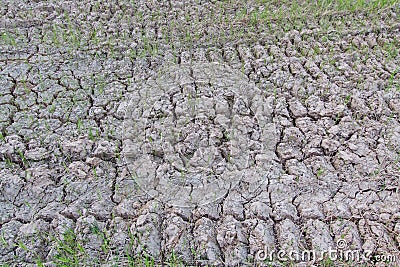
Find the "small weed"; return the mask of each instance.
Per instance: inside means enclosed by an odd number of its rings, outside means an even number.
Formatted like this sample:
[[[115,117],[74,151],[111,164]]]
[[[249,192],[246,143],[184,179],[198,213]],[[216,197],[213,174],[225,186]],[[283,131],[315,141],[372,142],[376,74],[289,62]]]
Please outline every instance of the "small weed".
[[[128,55],[131,61],[132,61],[136,60],[137,56],[137,50],[132,48],[131,48],[128,53]]]
[[[12,159],[7,158],[5,159],[6,165],[8,168],[12,168],[14,165],[14,163],[10,160]]]
[[[63,234],[61,239],[55,240],[56,244],[57,254],[54,259],[57,266],[81,266],[82,262],[82,258],[85,254],[85,250],[78,240],[73,230],[74,229],[67,229]]]
[[[98,226],[93,224],[90,228],[91,232],[96,235],[100,237],[102,240],[101,250],[106,254],[109,252],[110,248],[109,242],[110,242],[108,238],[107,233],[104,231],[100,230]]]
[[[77,128],[79,133],[81,133],[81,132],[83,128],[83,124],[81,119],[79,118],[77,121]]]
[[[335,266],[335,262],[329,257],[324,258],[320,263],[320,266],[325,267],[333,267]]]
[[[95,82],[97,91],[99,95],[103,94],[106,84],[105,78],[101,76],[99,77],[97,77]]]
[[[6,241],[4,237],[4,233],[2,232],[0,236],[0,243],[1,243],[3,247],[8,247],[9,246],[7,241]]]
[[[173,250],[172,251],[168,261],[164,263],[168,266],[173,267],[183,266],[181,267],[185,266],[184,265],[181,259],[177,256]]]
[[[56,106],[54,103],[50,106],[49,107],[49,113],[53,114],[55,112]]]
[[[384,44],[383,48],[385,52],[386,50],[387,56],[390,59],[396,58],[397,57],[399,52],[398,49],[398,43],[397,43],[393,41],[385,44]]]
[[[139,185],[137,173],[135,173],[131,175],[131,178],[133,181],[135,189],[136,190],[140,189],[140,185]]]
[[[400,70],[399,68],[397,69],[393,72],[391,74],[388,80],[387,90],[388,90],[394,87],[395,77],[399,72]],[[400,84],[398,85],[396,86],[399,87],[400,85]]]
[[[14,244],[14,246],[20,248],[25,251],[28,251],[28,247],[20,240],[20,241],[17,242],[19,243]]]
[[[345,106],[346,105],[351,101],[351,94],[348,94],[345,99],[344,102]]]
[[[314,49],[314,54],[317,55],[318,55],[322,52],[321,51],[318,45],[314,46],[314,47],[313,51]]]
[[[95,29],[93,29],[92,33],[90,37],[90,38],[93,42],[93,44],[97,45],[99,43],[99,39],[97,35],[97,30]]]
[[[32,208],[31,204],[25,200],[23,202],[24,205],[30,208]]]
[[[323,170],[325,169],[320,168],[318,169],[316,174],[317,178],[321,178],[325,171]]]
[[[38,258],[35,260],[36,265],[39,267],[44,267],[45,266],[41,258],[40,257],[36,257]]]
[[[88,131],[88,136],[91,141],[95,141],[95,135],[93,133],[93,129],[90,127]]]
[[[58,26],[54,25],[53,24],[52,33],[52,42],[56,47],[60,47],[61,45],[61,43],[59,39],[60,28]]]
[[[93,175],[96,181],[98,179],[97,170],[96,172],[96,167],[93,167]]]
[[[68,173],[70,171],[66,163],[67,162],[62,162],[62,166],[63,166],[66,173]]]
[[[380,187],[382,189],[380,190],[385,190],[386,186],[386,184],[387,183],[383,182]]]
[[[115,158],[119,160],[121,156],[120,148],[119,147],[117,143],[116,145],[114,154],[115,156]]]
[[[3,32],[1,36],[3,43],[6,43],[4,44],[9,45],[15,47],[17,45],[16,42],[15,38],[12,34],[5,32]]]
[[[25,157],[24,153],[22,151],[18,150],[17,152],[23,164],[23,166],[27,167],[29,166],[29,162],[28,161]]]

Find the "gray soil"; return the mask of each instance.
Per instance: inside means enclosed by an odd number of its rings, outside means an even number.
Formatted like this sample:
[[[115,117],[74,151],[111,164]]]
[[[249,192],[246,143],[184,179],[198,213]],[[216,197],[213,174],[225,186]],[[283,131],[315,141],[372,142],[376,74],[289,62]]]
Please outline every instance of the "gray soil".
[[[39,261],[48,266],[75,266],[59,264],[68,237],[73,236],[73,243],[78,245],[76,266],[122,266],[128,263],[130,257],[154,258],[155,265],[176,260],[186,265],[244,266],[257,263],[262,252],[342,249],[370,254],[365,264],[376,266],[398,266],[400,258],[400,55],[400,6],[394,6],[374,15],[363,13],[343,13],[345,27],[340,31],[326,27],[338,20],[335,15],[307,21],[301,29],[284,30],[278,23],[254,40],[251,34],[214,43],[201,39],[189,46],[171,29],[169,38],[161,29],[171,21],[179,21],[187,14],[207,12],[218,3],[135,1],[111,1],[107,4],[96,1],[0,1],[0,132],[0,262],[7,266],[36,266]],[[287,262],[274,258],[273,266],[287,266]],[[210,25],[207,34],[211,36],[219,29]],[[292,266],[305,266],[311,263],[298,260]],[[162,12],[161,19],[154,19],[155,10]],[[352,266],[348,261],[341,259],[340,264]],[[382,261],[378,256],[386,256],[390,260]]]

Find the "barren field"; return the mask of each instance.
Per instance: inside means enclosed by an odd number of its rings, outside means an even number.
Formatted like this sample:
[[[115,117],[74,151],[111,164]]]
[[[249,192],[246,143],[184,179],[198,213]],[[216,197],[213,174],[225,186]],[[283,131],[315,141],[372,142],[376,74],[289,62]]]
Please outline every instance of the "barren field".
[[[0,266],[350,266],[400,266],[400,3],[395,0],[288,1],[240,0],[210,1],[46,0],[0,0]]]

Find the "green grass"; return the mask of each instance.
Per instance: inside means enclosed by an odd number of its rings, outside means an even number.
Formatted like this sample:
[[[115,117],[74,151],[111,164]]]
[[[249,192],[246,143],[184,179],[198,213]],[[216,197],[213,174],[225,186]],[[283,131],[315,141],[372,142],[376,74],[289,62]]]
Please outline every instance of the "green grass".
[[[77,237],[73,229],[69,228],[58,238],[53,237],[49,238],[54,242],[57,253],[52,259],[52,264],[57,267],[93,266],[105,263],[114,265],[111,266],[148,267],[162,266],[177,267],[190,266],[183,262],[179,255],[178,255],[173,251],[163,259],[156,259],[144,251],[139,254],[134,254],[134,244],[140,243],[137,236],[136,236],[131,233],[129,235],[129,243],[123,254],[119,255],[113,254],[110,237],[108,233],[95,225],[91,225],[90,230],[91,233],[100,238],[101,241],[100,254],[99,258],[95,259],[90,258],[84,247],[84,243]],[[15,245],[27,251],[27,247],[21,242]],[[38,257],[36,261],[37,266],[43,266],[43,261]]]
[[[127,255],[127,263],[129,267],[143,266],[144,267],[151,267],[158,266],[152,257],[148,255],[132,256],[128,254]]]
[[[67,229],[62,235],[61,239],[55,239],[56,245],[57,254],[54,258],[54,262],[58,267],[77,266],[81,266],[82,262],[82,258],[85,257],[86,252],[82,244],[77,239],[77,237],[73,230],[74,229]]]
[[[155,24],[162,38],[150,33],[143,27],[140,32],[133,33],[123,29],[118,29],[111,33],[99,28],[94,28],[90,21],[77,22],[74,14],[61,13],[64,18],[64,24],[47,24],[41,29],[43,37],[51,49],[56,48],[74,54],[83,47],[93,49],[97,52],[106,53],[108,57],[116,58],[123,54],[128,55],[132,62],[138,59],[156,57],[161,55],[162,48],[167,47],[178,53],[182,49],[194,48],[199,46],[225,44],[229,42],[242,42],[260,40],[260,34],[272,37],[267,32],[279,39],[282,33],[287,32],[293,29],[302,30],[311,21],[317,22],[321,30],[320,34],[324,36],[326,32],[335,31],[339,33],[348,30],[347,21],[352,20],[351,28],[358,29],[365,22],[354,18],[351,14],[363,12],[369,16],[382,12],[389,7],[399,4],[399,0],[340,0],[292,1],[287,0],[279,1],[255,0],[250,1],[232,0],[225,0],[211,5],[211,11],[201,15],[196,13],[189,15],[188,11],[182,21],[180,16],[166,19],[158,9],[149,10],[145,13],[139,11],[136,3],[131,1],[124,1],[124,10],[136,10],[131,17],[121,13],[118,17],[118,23],[133,24],[143,24],[147,20]],[[0,40],[2,44],[16,46],[20,43],[27,44],[26,36],[4,29],[0,34]],[[395,43],[389,43],[386,48],[389,56],[394,57],[398,52]],[[93,10],[100,12],[105,8],[100,1],[94,1]],[[138,43],[135,48],[129,47],[133,40]],[[331,16],[339,15],[332,24]],[[371,18],[371,22],[381,20]]]

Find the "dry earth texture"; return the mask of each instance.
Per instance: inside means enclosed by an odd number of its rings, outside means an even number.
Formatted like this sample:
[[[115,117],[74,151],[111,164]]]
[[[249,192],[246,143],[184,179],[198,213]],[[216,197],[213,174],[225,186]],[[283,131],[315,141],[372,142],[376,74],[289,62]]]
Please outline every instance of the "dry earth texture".
[[[400,3],[392,0],[326,1],[193,1],[0,0],[0,265],[10,266],[312,266],[400,266],[400,119]]]

